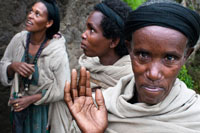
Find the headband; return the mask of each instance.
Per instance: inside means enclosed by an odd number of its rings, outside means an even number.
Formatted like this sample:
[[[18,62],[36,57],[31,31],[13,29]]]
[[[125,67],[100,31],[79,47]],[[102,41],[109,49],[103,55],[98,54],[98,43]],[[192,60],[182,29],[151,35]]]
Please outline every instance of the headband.
[[[120,28],[124,28],[124,22],[120,16],[110,8],[106,5],[102,3],[98,4],[95,6],[106,16],[117,23],[117,24]]]
[[[125,34],[127,37],[137,30],[146,26],[150,26],[154,25],[161,26],[169,28],[174,29],[182,33],[188,38],[190,47],[194,47],[198,40],[200,33],[200,18],[199,14],[193,11],[178,4],[174,3],[155,3],[148,5],[139,7],[139,8],[134,11],[132,11],[129,15],[125,24]]]

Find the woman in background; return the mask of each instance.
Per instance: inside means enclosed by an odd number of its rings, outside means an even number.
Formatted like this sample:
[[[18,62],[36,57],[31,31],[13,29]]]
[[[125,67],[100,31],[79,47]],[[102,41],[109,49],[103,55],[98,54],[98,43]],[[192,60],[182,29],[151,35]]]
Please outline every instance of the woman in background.
[[[11,41],[6,50],[3,57],[0,62],[0,75],[2,84],[7,85],[11,85],[11,93],[9,103],[12,107],[13,121],[13,132],[23,133],[43,133],[47,132],[58,133],[63,133],[67,132],[65,126],[67,122],[66,120],[65,122],[67,107],[63,102],[63,98],[64,84],[66,80],[70,81],[70,71],[69,67],[68,56],[66,52],[65,41],[64,37],[58,33],[60,26],[59,10],[54,0],[42,0],[33,4],[31,11],[28,13],[26,23],[26,30],[16,34]],[[56,37],[53,36],[57,33]]]
[[[100,87],[104,89],[110,87],[115,86],[118,80],[122,77],[132,73],[130,55],[129,57],[128,52],[124,43],[124,31],[123,33],[124,26],[124,22],[127,16],[131,9],[127,4],[119,0],[106,0],[94,6],[94,11],[92,11],[87,20],[86,24],[87,28],[85,32],[82,34],[82,38],[81,47],[85,53],[79,58],[79,64],[87,69],[91,74],[91,82],[92,88],[96,87]]]

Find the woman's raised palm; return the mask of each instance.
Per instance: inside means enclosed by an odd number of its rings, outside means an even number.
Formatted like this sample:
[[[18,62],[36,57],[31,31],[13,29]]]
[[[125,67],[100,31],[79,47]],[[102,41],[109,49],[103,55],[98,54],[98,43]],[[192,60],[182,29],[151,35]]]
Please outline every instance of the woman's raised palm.
[[[71,79],[71,84],[68,82],[66,82],[65,89],[65,95],[64,99],[67,104],[70,111],[77,123],[77,124],[82,132],[84,133],[88,132],[89,133],[103,133],[106,128],[108,123],[107,116],[107,111],[105,105],[103,96],[101,90],[99,89],[96,90],[95,98],[96,104],[94,103],[92,95],[92,91],[90,87],[90,73],[83,67],[82,67],[80,72],[80,76],[79,81],[77,86],[77,73],[75,69],[72,70]]]

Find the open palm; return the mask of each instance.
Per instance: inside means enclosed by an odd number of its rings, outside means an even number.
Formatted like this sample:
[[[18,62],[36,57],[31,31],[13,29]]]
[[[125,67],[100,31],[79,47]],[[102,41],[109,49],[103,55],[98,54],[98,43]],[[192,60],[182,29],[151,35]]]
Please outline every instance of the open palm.
[[[80,72],[80,76],[79,81],[77,86],[77,73],[75,69],[72,70],[71,79],[71,84],[68,82],[66,82],[65,89],[65,101],[67,104],[70,111],[77,123],[80,129],[83,133],[89,132],[96,133],[103,133],[107,126],[108,121],[107,118],[107,111],[105,105],[103,96],[101,90],[99,89],[96,90],[95,99],[97,105],[95,105],[95,104],[92,97],[92,91],[90,87],[90,73],[83,67],[82,67]]]

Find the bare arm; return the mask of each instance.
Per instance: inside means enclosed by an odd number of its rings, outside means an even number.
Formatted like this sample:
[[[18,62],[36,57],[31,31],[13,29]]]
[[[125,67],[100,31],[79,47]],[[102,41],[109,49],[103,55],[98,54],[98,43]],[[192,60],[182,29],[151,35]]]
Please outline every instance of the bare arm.
[[[107,112],[105,105],[104,100],[102,93],[100,89],[97,89],[95,94],[96,94],[95,100],[97,104],[97,107],[94,103],[92,96],[92,91],[90,87],[90,74],[86,69],[82,67],[80,73],[80,77],[77,88],[77,73],[75,69],[72,70],[71,77],[71,84],[68,82],[66,82],[65,89],[65,94],[64,98],[67,105],[72,115],[76,121],[80,129],[83,133],[103,133],[107,126],[108,125]]]
[[[14,108],[14,111],[17,112],[21,111],[25,109],[33,103],[34,103],[42,98],[42,94],[33,94],[35,95],[28,96],[24,96],[24,97],[13,100],[10,100],[10,104],[12,104]]]
[[[30,75],[35,71],[34,69],[34,65],[32,64],[28,64],[24,62],[15,62],[11,63],[7,68],[7,71],[8,77],[13,77],[15,72],[19,73],[20,75],[24,77],[28,77]]]

